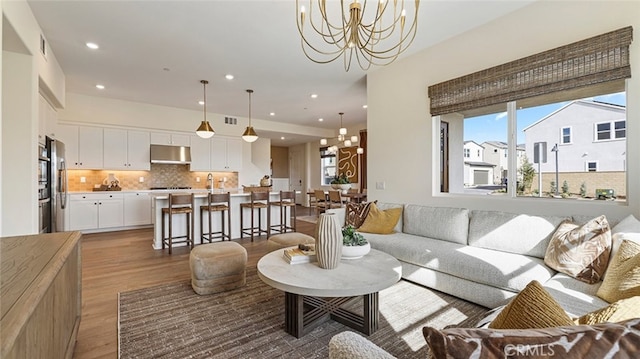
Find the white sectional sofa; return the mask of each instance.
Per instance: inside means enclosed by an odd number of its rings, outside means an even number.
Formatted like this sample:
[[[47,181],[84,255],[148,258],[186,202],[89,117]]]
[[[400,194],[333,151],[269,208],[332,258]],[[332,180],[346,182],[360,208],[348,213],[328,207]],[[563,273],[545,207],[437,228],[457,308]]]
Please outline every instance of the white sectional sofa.
[[[572,216],[536,216],[495,211],[475,210],[460,208],[436,207],[379,203],[377,208],[384,209],[402,207],[403,211],[393,234],[380,234],[362,233],[375,249],[383,251],[396,257],[402,264],[402,278],[425,286],[493,309],[504,304],[533,280],[541,282],[570,315],[579,316],[609,304],[596,296],[600,283],[590,285],[553,270],[544,264],[544,257],[548,243],[559,224]],[[330,210],[338,215],[339,220],[344,224],[345,208]],[[577,223],[584,223],[588,218],[574,218]]]

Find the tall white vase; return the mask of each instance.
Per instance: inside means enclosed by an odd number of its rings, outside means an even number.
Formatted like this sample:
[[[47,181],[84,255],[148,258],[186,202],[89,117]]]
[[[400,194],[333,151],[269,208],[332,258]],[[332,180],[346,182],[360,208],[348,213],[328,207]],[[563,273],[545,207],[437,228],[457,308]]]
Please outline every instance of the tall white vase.
[[[322,213],[317,221],[316,230],[316,253],[320,268],[329,269],[334,269],[339,265],[342,254],[343,238],[341,229],[336,215],[332,213]]]

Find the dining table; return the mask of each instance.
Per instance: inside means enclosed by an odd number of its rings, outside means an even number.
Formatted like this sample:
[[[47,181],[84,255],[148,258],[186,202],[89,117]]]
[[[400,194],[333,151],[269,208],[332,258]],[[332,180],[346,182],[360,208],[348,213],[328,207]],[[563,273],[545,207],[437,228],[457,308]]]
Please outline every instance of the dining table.
[[[344,197],[349,198],[349,201],[356,203],[366,202],[367,200],[367,193],[353,192],[348,192],[346,193],[342,193],[341,196]],[[315,195],[315,191],[308,191],[307,194],[309,197],[309,202],[311,202],[310,198]],[[325,193],[325,200],[328,193],[328,191],[324,191]]]

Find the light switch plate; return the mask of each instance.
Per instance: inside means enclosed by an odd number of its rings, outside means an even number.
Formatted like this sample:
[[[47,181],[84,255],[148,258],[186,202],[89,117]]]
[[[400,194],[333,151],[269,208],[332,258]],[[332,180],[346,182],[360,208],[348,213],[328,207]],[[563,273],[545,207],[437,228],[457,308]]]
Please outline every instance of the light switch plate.
[[[386,185],[384,181],[379,181],[377,182],[376,183],[376,189],[380,190],[384,190]]]

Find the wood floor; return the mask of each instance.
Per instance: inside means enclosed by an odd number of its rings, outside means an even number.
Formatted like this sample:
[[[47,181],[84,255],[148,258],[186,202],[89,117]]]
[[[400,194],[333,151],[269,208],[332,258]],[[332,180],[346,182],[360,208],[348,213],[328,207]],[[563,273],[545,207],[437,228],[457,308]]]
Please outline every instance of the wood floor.
[[[82,317],[75,350],[73,357],[78,359],[93,358],[117,358],[117,318],[118,314],[117,299],[119,292],[126,291],[172,282],[190,279],[190,272],[188,264],[189,252],[187,248],[174,248],[172,256],[165,251],[152,249],[153,229],[144,229],[83,235],[82,242]],[[252,242],[248,239],[236,240],[247,249],[249,266],[255,266],[257,262],[267,251],[266,237],[262,236]],[[298,232],[312,234],[316,225],[303,221],[296,221]],[[306,209],[302,209],[299,213],[306,214]]]

